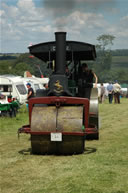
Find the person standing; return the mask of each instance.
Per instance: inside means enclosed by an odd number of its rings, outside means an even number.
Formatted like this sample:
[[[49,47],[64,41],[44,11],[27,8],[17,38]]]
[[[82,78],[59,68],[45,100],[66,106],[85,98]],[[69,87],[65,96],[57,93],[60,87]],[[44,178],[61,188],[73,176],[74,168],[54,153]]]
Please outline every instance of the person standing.
[[[114,88],[114,99],[115,103],[118,103],[119,105],[120,101],[120,97],[121,87],[117,81],[116,81],[114,85],[113,84]]]
[[[101,84],[101,88],[100,86],[101,91],[100,96],[100,103],[102,103],[104,99],[105,89],[104,85],[103,84],[102,82]]]
[[[83,63],[82,66],[82,70],[80,74],[80,76],[78,80],[78,96],[81,97],[87,98],[90,99],[91,91],[92,87],[93,89],[93,79],[95,79],[95,85],[94,87],[97,88],[97,85],[98,79],[95,73],[90,69],[89,69],[87,64],[85,63]]]
[[[28,89],[27,100],[28,100],[33,97],[34,97],[34,92],[33,88],[32,88],[30,83],[27,83],[26,85]]]
[[[108,94],[109,100],[109,104],[112,104],[113,98],[113,86],[111,82],[110,82],[108,86],[107,87]]]

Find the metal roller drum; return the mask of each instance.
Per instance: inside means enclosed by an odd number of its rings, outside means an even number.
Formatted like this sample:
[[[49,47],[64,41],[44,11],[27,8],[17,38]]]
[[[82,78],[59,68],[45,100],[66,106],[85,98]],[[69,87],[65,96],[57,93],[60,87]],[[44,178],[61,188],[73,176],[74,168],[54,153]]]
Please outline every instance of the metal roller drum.
[[[63,135],[62,137],[62,141],[57,142],[55,141],[51,141],[50,137],[50,133],[49,135],[31,135],[31,140],[32,152],[38,154],[67,154],[82,153],[84,150],[84,136],[77,136],[72,135],[72,132],[81,132],[82,134],[83,116],[83,107],[81,106],[59,106],[61,107],[57,108],[54,106],[50,106],[46,107],[34,107],[32,112],[31,129],[32,131],[36,131],[47,132],[47,131],[54,132],[67,132],[70,134],[68,135]]]
[[[99,122],[98,107],[98,89],[96,88],[92,88],[91,92],[90,101],[89,116],[89,125],[93,127],[94,125],[98,130],[99,128]],[[99,134],[97,133],[98,134],[94,134],[92,138],[95,139],[99,139]]]
[[[56,131],[56,107],[54,106],[48,107],[49,106],[45,107],[33,107],[32,113],[31,124],[31,130],[34,131]]]
[[[54,106],[50,107],[34,107],[32,113],[31,126],[31,130],[34,131],[49,131],[53,132],[57,130],[56,129],[62,132],[80,132],[82,127],[83,121],[83,107],[62,107],[64,106],[57,108]]]
[[[58,109],[57,124],[57,128],[62,131],[67,132],[81,132],[81,130],[83,123],[83,107],[73,107],[75,106],[71,107],[72,106],[68,107],[64,107],[66,106],[62,107]]]
[[[92,88],[91,90],[90,103],[90,107],[89,112],[96,113],[94,114],[98,115],[98,89],[96,88]]]

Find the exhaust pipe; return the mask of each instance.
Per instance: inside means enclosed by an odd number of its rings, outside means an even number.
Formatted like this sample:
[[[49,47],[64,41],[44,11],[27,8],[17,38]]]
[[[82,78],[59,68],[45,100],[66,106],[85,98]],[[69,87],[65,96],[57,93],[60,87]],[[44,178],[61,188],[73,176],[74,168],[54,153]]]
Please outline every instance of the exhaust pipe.
[[[66,32],[55,32],[56,46],[56,54],[55,69],[54,73],[51,75],[49,83],[49,89],[48,96],[72,96],[68,89],[68,79],[66,75],[65,76],[66,68]]]
[[[58,74],[63,74],[63,75],[65,74],[66,64],[66,32],[55,32],[56,46],[56,60],[55,73]]]

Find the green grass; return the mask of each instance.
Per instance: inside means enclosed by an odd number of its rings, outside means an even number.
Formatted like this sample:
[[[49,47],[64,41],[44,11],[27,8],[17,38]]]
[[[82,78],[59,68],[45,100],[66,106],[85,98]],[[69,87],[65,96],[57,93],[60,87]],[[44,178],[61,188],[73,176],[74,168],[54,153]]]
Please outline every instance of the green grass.
[[[121,99],[121,104],[108,104],[108,100],[99,105],[99,113],[101,122],[100,135],[100,141],[86,141],[85,146],[85,153],[78,155],[66,156],[44,155],[46,156],[32,155],[30,152],[31,145],[30,144],[29,135],[22,134],[19,141],[17,137],[17,129],[23,125],[28,123],[28,114],[24,107],[22,108],[16,118],[0,118],[1,123],[0,128],[1,133],[0,138],[0,152],[1,157],[0,164],[0,174],[1,178],[0,181],[1,193],[103,193],[128,193],[128,99]]]
[[[113,56],[112,58],[112,62],[117,63],[115,62],[120,62],[121,63],[122,62],[126,62],[127,64],[128,60],[128,56]]]

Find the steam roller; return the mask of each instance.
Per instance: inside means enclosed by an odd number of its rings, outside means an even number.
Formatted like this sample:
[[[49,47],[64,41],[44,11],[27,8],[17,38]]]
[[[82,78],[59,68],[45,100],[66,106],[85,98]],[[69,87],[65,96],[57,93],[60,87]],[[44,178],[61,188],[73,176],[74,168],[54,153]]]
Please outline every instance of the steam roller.
[[[82,61],[89,60],[94,60],[96,57],[95,46],[87,43],[72,41],[66,41],[66,32],[55,32],[55,41],[51,42],[42,43],[31,46],[29,48],[31,54],[45,62],[52,71],[50,78],[49,85],[48,89],[44,90],[37,90],[36,97],[29,99],[29,124],[25,125],[18,129],[18,133],[26,133],[31,135],[31,149],[33,154],[79,154],[84,152],[85,148],[85,143],[86,139],[99,139],[98,112],[98,93],[97,88],[92,88],[90,92],[90,98],[80,97],[78,91],[78,83]],[[68,74],[67,71],[67,66],[68,68]]]

